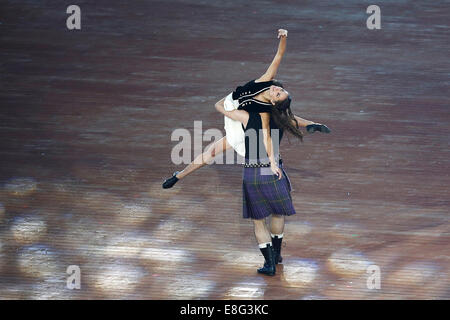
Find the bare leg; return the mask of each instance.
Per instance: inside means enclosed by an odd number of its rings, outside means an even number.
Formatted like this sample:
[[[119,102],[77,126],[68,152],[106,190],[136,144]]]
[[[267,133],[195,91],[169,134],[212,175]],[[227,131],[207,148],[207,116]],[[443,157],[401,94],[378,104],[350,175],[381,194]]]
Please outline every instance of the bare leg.
[[[285,222],[285,219],[283,215],[272,215],[270,225],[270,233],[274,235],[278,235],[283,234]]]
[[[231,147],[226,138],[227,137],[223,137],[223,138],[219,140],[213,144],[203,153],[199,155],[183,170],[176,175],[177,179],[182,179],[193,172],[211,162],[214,158],[216,156],[222,153]]]
[[[254,230],[256,238],[258,244],[271,243],[271,237],[265,221],[265,219],[261,219],[257,220],[252,220],[254,223]]]

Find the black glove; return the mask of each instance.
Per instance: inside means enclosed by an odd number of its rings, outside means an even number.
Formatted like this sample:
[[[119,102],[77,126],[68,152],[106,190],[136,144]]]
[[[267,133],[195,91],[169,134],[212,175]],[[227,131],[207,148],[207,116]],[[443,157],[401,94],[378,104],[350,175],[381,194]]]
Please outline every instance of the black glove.
[[[319,123],[315,123],[306,126],[306,129],[308,133],[313,133],[316,131],[318,131],[324,133],[330,133],[331,131],[327,126]]]

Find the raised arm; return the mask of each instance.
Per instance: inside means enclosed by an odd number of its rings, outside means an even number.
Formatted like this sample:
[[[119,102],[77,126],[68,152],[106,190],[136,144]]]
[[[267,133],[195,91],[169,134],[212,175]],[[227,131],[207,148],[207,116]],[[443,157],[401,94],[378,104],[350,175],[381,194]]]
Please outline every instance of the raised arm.
[[[273,150],[273,145],[271,136],[270,131],[270,114],[268,113],[260,113],[262,124],[264,144],[267,153],[270,161],[271,167],[271,171],[278,176],[279,179],[283,178],[282,177],[282,172],[275,161],[275,158]]]
[[[287,30],[282,29],[278,29],[278,37],[280,40],[277,52],[272,62],[267,70],[260,78],[256,80],[256,82],[260,82],[269,81],[275,78],[278,68],[280,64],[286,48]]]

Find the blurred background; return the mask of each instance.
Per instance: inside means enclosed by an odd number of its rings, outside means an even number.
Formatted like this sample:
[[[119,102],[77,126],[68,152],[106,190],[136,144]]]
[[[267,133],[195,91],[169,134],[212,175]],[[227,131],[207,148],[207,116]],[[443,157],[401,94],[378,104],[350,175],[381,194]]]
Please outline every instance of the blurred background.
[[[0,257],[0,299],[450,299],[449,222],[449,128],[449,1],[247,1],[185,0],[163,1],[6,1],[0,3]],[[292,95],[295,115],[328,125],[333,134],[314,133],[299,143],[293,138],[282,141],[281,152],[294,189],[292,195],[297,214],[287,219],[283,250],[284,261],[274,278],[256,274],[256,269],[264,262],[254,238],[252,222],[242,219],[241,167],[237,164],[206,166],[168,190],[161,189],[163,180],[184,166],[171,163],[171,149],[179,142],[170,140],[173,130],[183,127],[193,133],[194,121],[202,121],[203,130],[217,128],[223,131],[223,118],[214,110],[214,103],[242,84],[263,74],[276,53],[278,28],[289,30],[287,50],[277,76]],[[73,3],[81,8],[81,30],[68,30],[66,8]],[[373,3],[381,8],[381,30],[368,30],[366,8]],[[81,272],[81,289],[69,290],[66,285],[69,265],[79,265]],[[379,266],[381,289],[368,289],[368,266]]]

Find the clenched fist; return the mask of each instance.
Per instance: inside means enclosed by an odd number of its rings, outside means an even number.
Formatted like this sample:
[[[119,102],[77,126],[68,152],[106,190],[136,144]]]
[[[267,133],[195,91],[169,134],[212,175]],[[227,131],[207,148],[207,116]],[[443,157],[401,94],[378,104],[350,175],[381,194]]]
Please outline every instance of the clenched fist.
[[[284,29],[279,29],[278,32],[278,38],[283,37],[287,37],[288,31]]]

